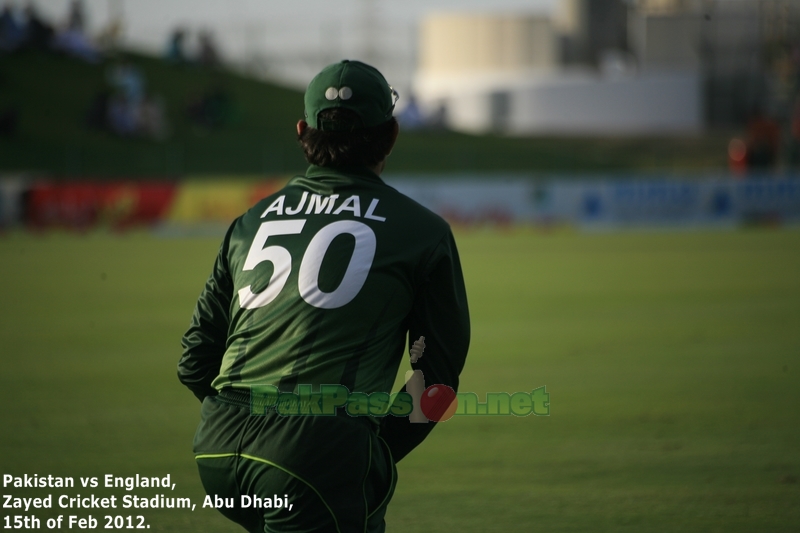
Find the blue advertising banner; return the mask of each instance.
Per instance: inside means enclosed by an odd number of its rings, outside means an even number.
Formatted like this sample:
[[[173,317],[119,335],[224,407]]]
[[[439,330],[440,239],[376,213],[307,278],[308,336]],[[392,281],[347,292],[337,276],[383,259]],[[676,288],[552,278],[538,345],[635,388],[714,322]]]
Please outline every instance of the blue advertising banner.
[[[708,176],[688,179],[576,178],[482,177],[411,179],[388,180],[390,184],[451,221],[466,223],[496,222],[575,225],[588,229],[639,227],[726,227],[752,222],[791,223],[800,222],[800,179],[793,177],[743,181],[720,177]]]

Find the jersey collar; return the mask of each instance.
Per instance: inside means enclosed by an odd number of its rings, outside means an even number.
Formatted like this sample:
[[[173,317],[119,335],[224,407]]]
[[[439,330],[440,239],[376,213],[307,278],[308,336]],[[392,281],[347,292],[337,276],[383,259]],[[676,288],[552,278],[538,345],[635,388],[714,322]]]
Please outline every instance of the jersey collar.
[[[311,165],[307,170],[305,176],[309,178],[357,178],[364,179],[376,183],[384,184],[383,180],[375,173],[366,167],[356,167],[334,168]]]

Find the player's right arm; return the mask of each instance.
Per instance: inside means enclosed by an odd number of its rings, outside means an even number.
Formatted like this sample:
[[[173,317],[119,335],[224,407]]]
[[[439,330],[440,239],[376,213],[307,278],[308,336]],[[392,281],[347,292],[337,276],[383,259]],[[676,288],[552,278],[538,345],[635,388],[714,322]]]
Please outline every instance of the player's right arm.
[[[413,368],[422,370],[426,386],[437,384],[447,385],[458,392],[459,376],[464,366],[470,344],[470,320],[465,285],[458,252],[452,234],[448,233],[440,242],[428,265],[423,285],[419,288],[408,321],[410,343],[424,335],[425,355],[413,364]],[[404,417],[386,416],[381,421],[381,436],[390,448],[394,460],[398,462],[422,442],[437,423],[416,424]]]
[[[227,338],[230,319],[230,308],[233,290],[233,284],[228,267],[227,255],[229,239],[234,223],[229,230],[221,246],[212,271],[200,296],[195,307],[190,326],[182,340],[183,354],[178,364],[178,378],[186,386],[202,401],[206,396],[218,394],[211,384],[219,373],[223,356],[227,346]]]

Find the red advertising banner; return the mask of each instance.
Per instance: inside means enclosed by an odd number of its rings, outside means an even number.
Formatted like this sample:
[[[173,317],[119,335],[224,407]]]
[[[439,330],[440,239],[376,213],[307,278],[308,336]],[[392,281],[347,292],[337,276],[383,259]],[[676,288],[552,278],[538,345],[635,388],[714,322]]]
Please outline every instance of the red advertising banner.
[[[100,226],[122,229],[134,226],[147,226],[159,222],[171,205],[175,195],[176,185],[172,183],[156,182],[139,182],[135,183],[117,182],[111,183],[77,182],[61,183],[43,182],[34,184],[29,188],[26,204],[25,222],[31,227],[38,228],[63,227],[73,229],[87,229]]]

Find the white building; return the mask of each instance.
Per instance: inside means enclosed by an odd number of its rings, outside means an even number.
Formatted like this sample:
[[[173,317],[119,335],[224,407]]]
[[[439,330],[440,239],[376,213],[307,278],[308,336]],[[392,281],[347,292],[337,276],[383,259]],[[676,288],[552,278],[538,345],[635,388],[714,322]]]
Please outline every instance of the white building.
[[[664,28],[646,18],[634,21],[636,45],[645,60],[637,64],[630,54],[620,49],[593,50],[585,35],[613,44],[618,27],[587,28],[595,19],[585,8],[589,2],[577,0],[565,0],[566,10],[555,20],[535,16],[436,14],[425,18],[420,29],[419,69],[415,77],[414,90],[419,106],[430,114],[440,113],[449,128],[472,133],[495,132],[514,135],[554,133],[559,134],[654,134],[698,132],[703,126],[702,92],[699,63],[691,43],[673,43],[672,48],[661,46],[666,31],[674,36],[674,27]],[[591,52],[595,65],[564,60],[564,43],[571,40],[579,54]],[[678,33],[679,38],[693,39],[692,35]]]

